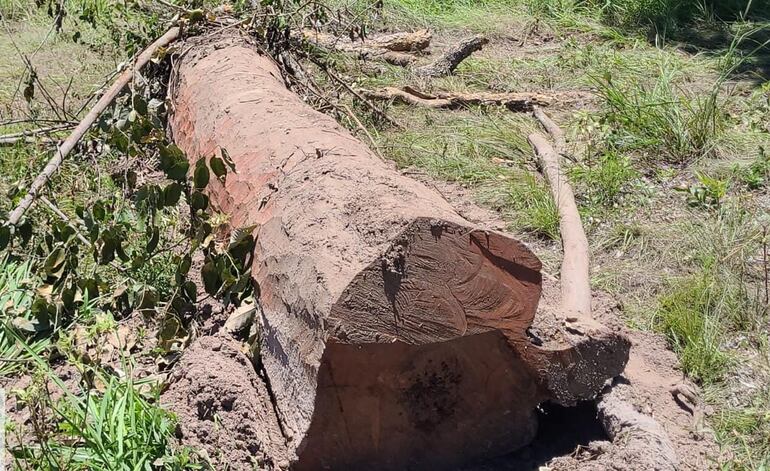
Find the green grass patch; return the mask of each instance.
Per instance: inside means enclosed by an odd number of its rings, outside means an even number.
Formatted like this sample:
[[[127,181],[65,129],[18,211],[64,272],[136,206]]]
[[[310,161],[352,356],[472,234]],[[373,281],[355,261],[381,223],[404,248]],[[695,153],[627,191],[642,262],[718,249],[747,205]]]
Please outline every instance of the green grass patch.
[[[630,158],[611,151],[601,154],[595,158],[581,162],[570,169],[570,178],[575,183],[582,203],[590,208],[598,207],[607,208],[618,204],[625,193],[629,190],[632,183],[639,177],[639,173],[632,165]]]
[[[662,298],[656,316],[658,328],[666,335],[677,353],[684,371],[693,378],[704,383],[712,383],[722,379],[728,367],[730,358],[723,348],[724,334],[722,322],[727,315],[724,310],[732,307],[735,300],[732,293],[724,289],[717,280],[706,274],[677,281],[670,291]]]
[[[770,469],[770,393],[766,390],[753,396],[746,407],[722,407],[715,411],[712,423],[720,443],[726,444],[736,451],[730,462],[730,470],[762,471]]]
[[[510,222],[512,228],[528,231],[549,238],[558,238],[558,216],[546,184],[532,175],[532,169],[528,166],[532,158],[532,152],[525,137],[533,128],[533,123],[523,116],[511,114],[504,110],[485,113],[469,112],[451,115],[444,112],[429,111],[415,117],[415,110],[410,108],[412,122],[407,131],[390,132],[385,135],[381,146],[388,157],[394,160],[402,167],[415,167],[423,169],[432,176],[455,182],[477,189],[481,201],[500,210]]]
[[[728,126],[728,117],[725,111],[727,98],[720,95],[721,81],[704,94],[688,92],[679,85],[681,78],[679,71],[666,62],[661,62],[658,79],[651,83],[634,78],[616,80],[611,73],[593,79],[596,90],[604,105],[599,121],[609,127],[610,145],[622,152],[637,152],[648,162],[665,161],[682,164],[714,154],[723,137]]]
[[[32,431],[35,435],[35,443],[18,445],[10,450],[15,464],[22,469],[53,470],[85,470],[98,469],[127,471],[156,469],[169,470],[202,469],[195,462],[197,457],[188,449],[177,449],[172,445],[175,421],[173,416],[158,406],[159,394],[156,387],[150,392],[141,392],[142,383],[134,382],[129,375],[119,378],[85,367],[92,383],[102,385],[97,389],[91,389],[78,393],[73,392],[38,356],[37,360],[40,368],[39,381],[23,391],[16,391],[20,401],[33,411],[33,421],[44,420],[38,424],[49,424],[51,429],[38,428]],[[18,428],[16,424],[11,426],[11,433]]]

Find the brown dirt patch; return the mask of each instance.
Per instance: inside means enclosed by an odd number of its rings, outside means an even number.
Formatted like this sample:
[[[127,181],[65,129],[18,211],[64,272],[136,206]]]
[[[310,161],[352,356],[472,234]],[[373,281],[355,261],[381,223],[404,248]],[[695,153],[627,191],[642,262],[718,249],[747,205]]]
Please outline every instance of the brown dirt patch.
[[[198,339],[184,352],[169,381],[170,385],[161,398],[162,404],[179,416],[177,435],[183,444],[205,450],[216,469],[245,470],[262,469],[270,470],[285,468],[289,462],[285,459],[285,441],[279,425],[265,384],[255,371],[249,359],[240,350],[240,344],[230,339],[210,336]]]

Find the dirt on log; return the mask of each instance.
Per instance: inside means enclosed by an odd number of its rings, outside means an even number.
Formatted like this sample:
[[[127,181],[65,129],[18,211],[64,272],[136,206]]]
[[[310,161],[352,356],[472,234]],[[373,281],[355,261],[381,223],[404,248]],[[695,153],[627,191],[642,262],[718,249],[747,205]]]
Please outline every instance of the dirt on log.
[[[418,469],[430,466],[452,466],[509,452],[528,443],[537,431],[536,406],[547,399],[563,404],[594,398],[607,379],[621,373],[628,357],[629,343],[623,335],[601,328],[586,332],[567,332],[559,342],[533,341],[528,334],[541,292],[540,262],[523,244],[503,234],[477,227],[457,214],[440,194],[388,166],[330,117],[315,111],[286,88],[278,66],[241,37],[197,37],[178,59],[169,94],[174,106],[169,123],[174,140],[193,162],[227,150],[238,170],[223,183],[213,181],[208,192],[216,209],[228,215],[232,228],[256,225],[254,277],[261,287],[261,357],[293,469]]]

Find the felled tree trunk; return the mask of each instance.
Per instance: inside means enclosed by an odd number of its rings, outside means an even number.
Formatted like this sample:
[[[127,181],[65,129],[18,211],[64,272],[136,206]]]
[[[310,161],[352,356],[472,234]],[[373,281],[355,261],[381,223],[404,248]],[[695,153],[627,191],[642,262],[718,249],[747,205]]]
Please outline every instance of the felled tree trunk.
[[[619,373],[626,363],[629,344],[624,337],[604,330],[564,337],[545,348],[533,345],[526,333],[533,321],[541,289],[540,262],[523,244],[503,234],[477,227],[460,217],[440,195],[389,167],[330,117],[313,110],[285,87],[276,63],[239,37],[209,37],[187,44],[169,91],[174,108],[169,121],[174,139],[193,161],[226,149],[237,167],[224,184],[210,183],[210,200],[234,228],[258,225],[253,274],[261,289],[262,321],[261,355],[282,427],[286,433],[294,469],[399,469],[457,465],[479,458],[507,453],[529,443],[536,431],[535,407],[546,399],[565,404],[594,397],[606,379]]]

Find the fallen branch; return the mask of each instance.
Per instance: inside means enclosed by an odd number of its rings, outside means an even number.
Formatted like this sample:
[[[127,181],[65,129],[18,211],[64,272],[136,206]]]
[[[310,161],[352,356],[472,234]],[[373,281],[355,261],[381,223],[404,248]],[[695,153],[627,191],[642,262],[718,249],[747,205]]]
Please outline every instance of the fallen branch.
[[[43,136],[13,136],[11,137],[0,137],[0,146],[11,146],[16,144],[20,142],[31,144],[56,144],[58,141],[52,138]]]
[[[422,30],[414,32],[401,32],[377,36],[369,38],[365,41],[358,42],[313,30],[304,30],[302,34],[305,39],[317,45],[343,52],[356,53],[360,57],[368,59],[378,59],[395,65],[406,66],[416,61],[417,57],[414,53],[422,51],[429,46],[432,36],[428,30]]]
[[[0,137],[0,142],[1,142],[15,138],[28,136],[32,136],[70,129],[74,127],[76,124],[67,123],[66,124],[62,124],[51,126],[35,129],[22,131],[1,136]]]
[[[139,70],[153,57],[157,50],[174,41],[179,35],[180,31],[179,27],[173,27],[139,54],[134,64],[119,75],[117,79],[99,100],[63,143],[58,148],[54,156],[32,183],[27,193],[15,209],[10,213],[7,223],[11,225],[17,225],[23,215],[37,197],[39,193],[59,167],[64,159],[74,148],[79,141],[96,121],[102,112],[110,105],[125,86],[133,79],[135,71]]]
[[[418,75],[428,77],[442,77],[451,75],[459,64],[474,52],[480,50],[483,46],[489,42],[488,39],[482,36],[476,36],[464,40],[448,51],[440,58],[431,64],[417,68],[415,71]]]
[[[545,129],[554,141],[554,145],[556,152],[563,155],[566,149],[566,141],[563,130],[539,107],[534,107],[533,113],[535,117]]]
[[[563,259],[561,267],[561,309],[564,313],[566,326],[569,332],[591,335],[603,327],[591,317],[591,293],[589,273],[589,249],[587,239],[570,184],[560,165],[559,154],[544,136],[538,133],[529,134],[528,139],[540,161],[541,169],[547,180],[558,211],[563,251]],[[640,453],[636,458],[641,469],[654,469],[664,471],[675,471],[679,465],[676,454],[665,430],[651,417],[636,411],[632,404],[622,398],[616,387],[610,386],[596,402],[598,416],[609,438],[632,452]],[[554,140],[557,149],[564,149],[564,133],[543,111],[535,108],[535,115]]]
[[[311,60],[318,66],[331,78],[338,83],[362,103],[375,113],[388,122],[398,128],[404,129],[404,126],[376,106],[369,100],[360,93],[354,89],[346,82],[329,69],[325,64],[315,60],[314,61],[311,56]]]
[[[475,93],[457,94],[440,92],[435,94],[429,94],[421,92],[410,87],[397,88],[388,87],[375,91],[361,90],[368,99],[397,101],[411,105],[439,109],[455,109],[470,106],[504,106],[513,111],[531,111],[538,105],[544,106],[549,104],[550,100],[547,96],[536,93]]]
[[[559,155],[544,136],[538,133],[528,135],[528,139],[539,159],[541,168],[547,180],[559,214],[559,223],[563,249],[563,259],[561,267],[561,306],[568,322],[591,321],[591,293],[589,273],[589,255],[587,238],[584,231],[571,186],[559,163]]]

